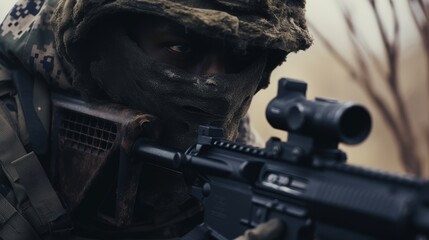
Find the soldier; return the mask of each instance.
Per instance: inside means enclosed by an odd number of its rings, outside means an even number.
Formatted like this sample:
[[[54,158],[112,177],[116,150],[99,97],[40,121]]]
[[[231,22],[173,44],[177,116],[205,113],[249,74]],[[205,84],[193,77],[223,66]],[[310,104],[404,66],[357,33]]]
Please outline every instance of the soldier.
[[[197,125],[208,124],[224,128],[227,138],[250,143],[252,138],[245,115],[254,94],[267,86],[272,70],[283,62],[288,53],[306,49],[311,43],[305,24],[304,13],[305,0],[287,1],[252,1],[138,0],[89,1],[79,0],[22,0],[17,3],[1,25],[0,34],[0,145],[0,158],[2,166],[0,173],[0,207],[0,239],[79,239],[83,236],[90,238],[172,238],[184,235],[201,221],[201,205],[189,196],[187,185],[178,176],[161,170],[150,169],[142,174],[141,187],[145,197],[136,200],[133,222],[118,226],[102,220],[109,216],[109,201],[89,194],[84,202],[89,206],[104,209],[90,214],[81,206],[70,212],[49,182],[44,169],[50,169],[48,140],[51,114],[49,92],[60,90],[77,94],[88,102],[101,100],[112,102],[156,116],[159,120],[162,131],[158,141],[172,147],[183,149],[195,143]],[[280,222],[273,221],[241,236],[245,239],[270,239],[281,231]]]

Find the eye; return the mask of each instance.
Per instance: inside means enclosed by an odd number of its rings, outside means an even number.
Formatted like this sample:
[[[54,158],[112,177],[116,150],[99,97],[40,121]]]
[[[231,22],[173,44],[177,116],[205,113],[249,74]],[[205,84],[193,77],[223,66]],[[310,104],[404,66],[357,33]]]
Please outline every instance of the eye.
[[[168,48],[169,51],[176,54],[188,54],[192,53],[192,49],[189,45],[183,44],[178,44],[174,45],[170,45]]]

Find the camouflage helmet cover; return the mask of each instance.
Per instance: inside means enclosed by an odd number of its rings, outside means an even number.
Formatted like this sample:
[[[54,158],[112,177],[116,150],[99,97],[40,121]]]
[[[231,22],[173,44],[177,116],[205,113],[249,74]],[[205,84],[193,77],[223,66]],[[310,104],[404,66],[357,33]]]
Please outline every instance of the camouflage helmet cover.
[[[53,22],[54,32],[56,32],[57,47],[61,55],[67,59],[72,51],[67,51],[69,46],[84,38],[94,22],[104,16],[124,12],[131,12],[158,15],[173,20],[186,27],[207,36],[224,39],[234,42],[239,46],[244,47],[251,45],[276,50],[280,50],[287,53],[305,49],[310,46],[311,40],[305,22],[305,0],[112,0],[62,0],[54,15]]]

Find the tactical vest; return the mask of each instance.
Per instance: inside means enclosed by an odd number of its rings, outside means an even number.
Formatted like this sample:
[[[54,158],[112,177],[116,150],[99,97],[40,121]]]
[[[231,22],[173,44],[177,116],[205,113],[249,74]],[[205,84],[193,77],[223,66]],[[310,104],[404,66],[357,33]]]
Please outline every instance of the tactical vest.
[[[47,148],[49,121],[49,95],[46,88],[42,85],[43,81],[37,81],[23,70],[10,71],[0,68],[0,162],[1,166],[0,175],[0,239],[7,240],[17,240],[42,239],[46,236],[53,240],[52,236],[64,236],[71,228],[71,221],[54,190],[38,157],[47,154]]]

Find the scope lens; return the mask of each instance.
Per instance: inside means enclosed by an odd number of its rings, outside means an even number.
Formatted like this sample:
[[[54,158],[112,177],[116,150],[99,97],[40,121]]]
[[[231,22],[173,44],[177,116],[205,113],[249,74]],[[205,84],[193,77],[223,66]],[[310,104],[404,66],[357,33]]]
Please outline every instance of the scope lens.
[[[343,142],[349,144],[356,144],[361,142],[369,135],[371,128],[371,119],[369,114],[367,110],[360,106],[356,105],[354,106],[348,107],[342,115],[340,121],[340,127],[341,137]]]

